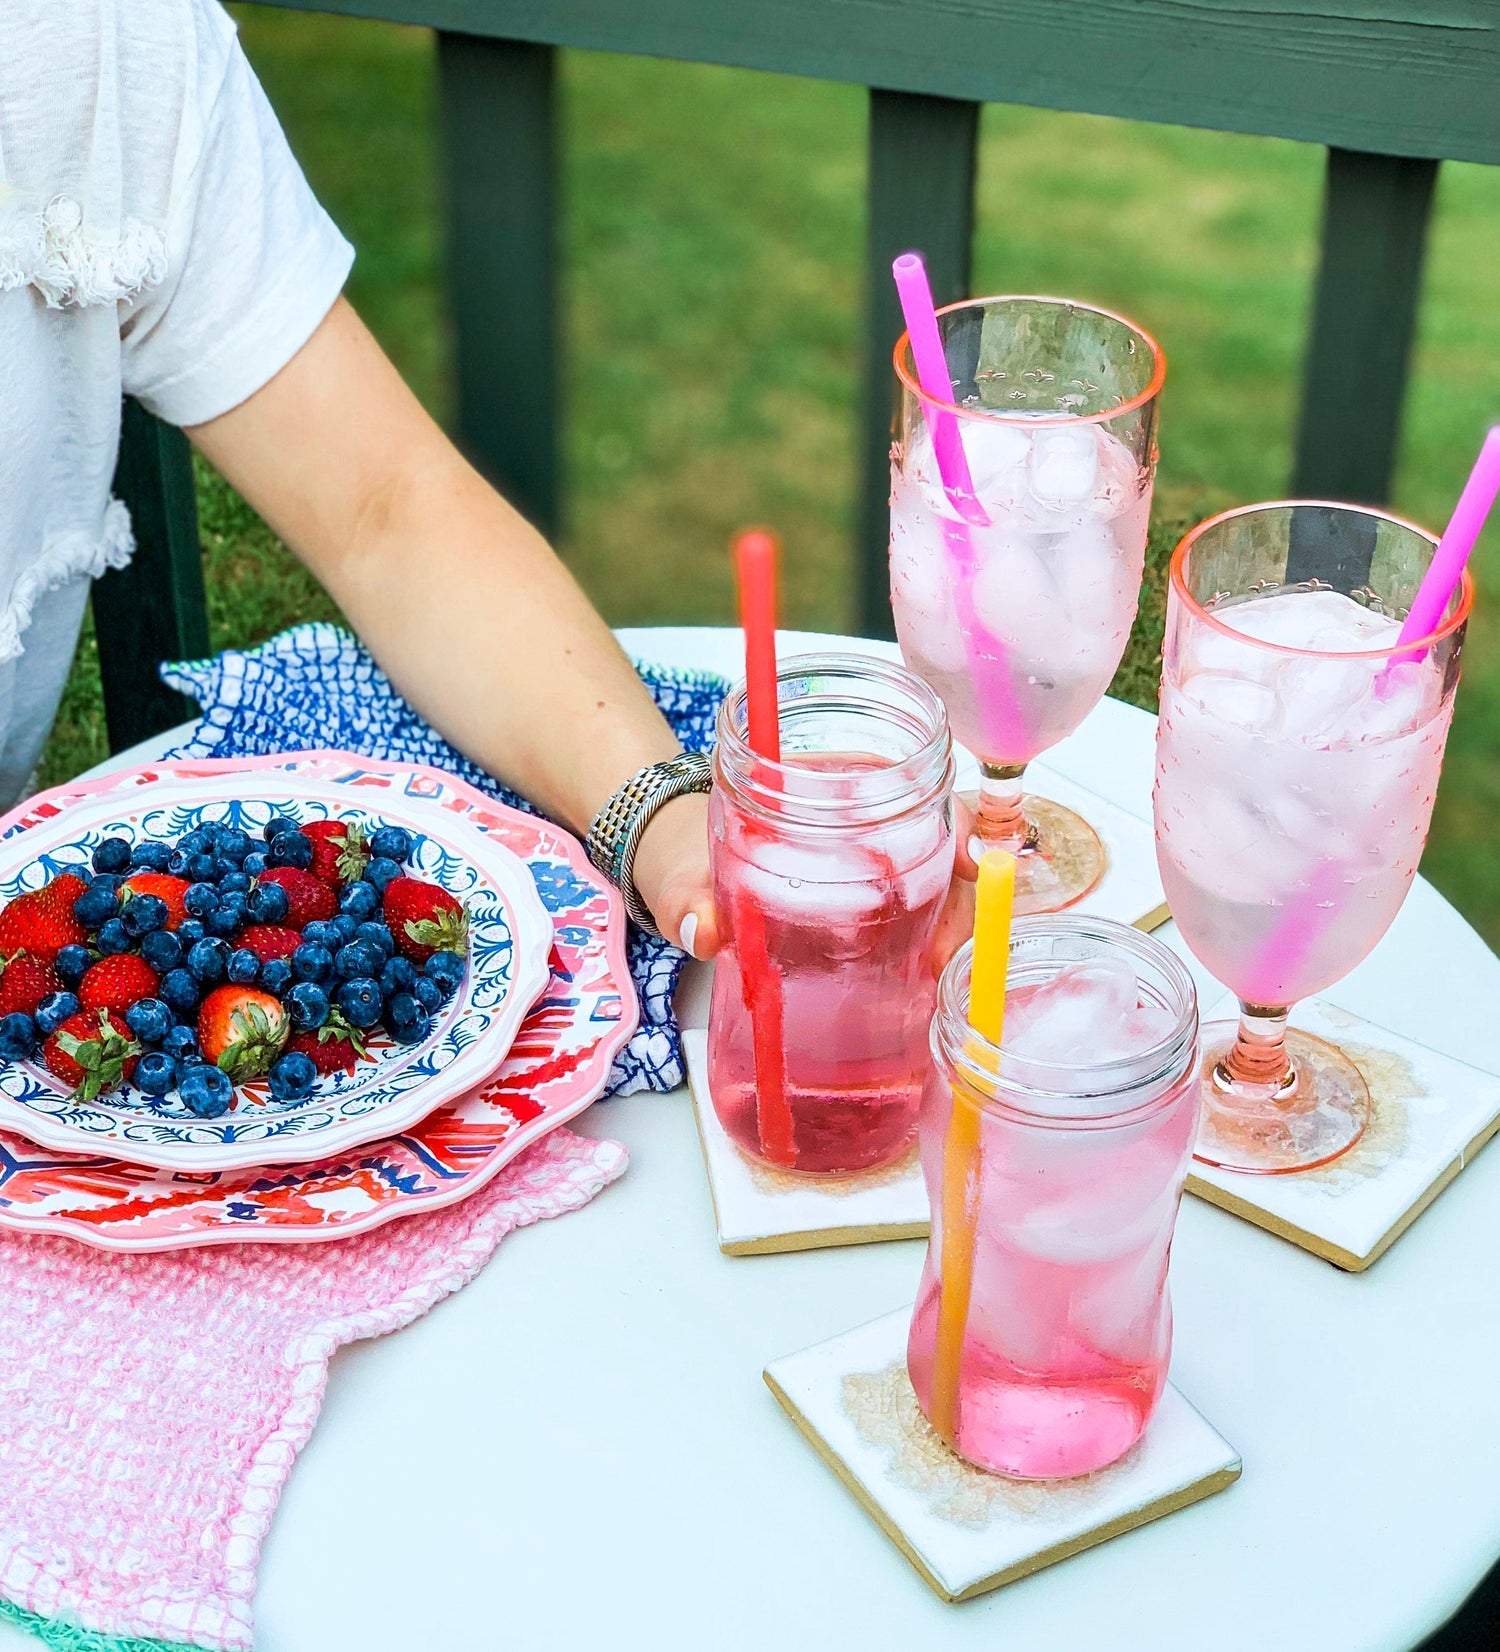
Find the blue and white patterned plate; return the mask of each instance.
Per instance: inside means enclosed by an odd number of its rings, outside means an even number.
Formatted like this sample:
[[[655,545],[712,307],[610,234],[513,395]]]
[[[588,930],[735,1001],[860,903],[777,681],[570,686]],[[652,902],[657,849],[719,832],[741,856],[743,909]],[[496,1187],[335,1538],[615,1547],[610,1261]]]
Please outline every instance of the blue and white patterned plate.
[[[471,918],[468,968],[455,999],[436,1017],[425,1041],[400,1047],[377,1035],[356,1071],[322,1078],[311,1096],[294,1102],[273,1098],[263,1080],[239,1088],[234,1109],[217,1120],[196,1119],[174,1093],[158,1100],[127,1085],[87,1103],[72,1099],[40,1062],[0,1063],[0,1124],[46,1146],[169,1169],[206,1172],[321,1158],[402,1130],[491,1077],[505,1060],[517,1029],[548,980],[552,926],[526,865],[508,850],[438,801],[443,777],[419,766],[373,765],[367,775],[341,754],[319,754],[292,770],[284,757],[226,765],[179,763],[112,775],[86,793],[77,783],[58,790],[67,806],[49,808],[49,793],[27,801],[0,838],[0,902],[41,886],[63,871],[80,870],[103,837],[175,839],[205,820],[228,820],[255,835],[273,814],[287,813],[303,821],[360,814],[361,787],[369,787],[367,818],[408,828],[415,841],[412,870],[462,900]]]

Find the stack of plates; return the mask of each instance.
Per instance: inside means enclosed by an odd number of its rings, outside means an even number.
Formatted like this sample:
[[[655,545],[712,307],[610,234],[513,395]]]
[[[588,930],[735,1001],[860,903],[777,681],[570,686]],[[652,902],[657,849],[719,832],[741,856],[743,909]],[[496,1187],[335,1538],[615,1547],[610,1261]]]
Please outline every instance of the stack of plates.
[[[263,1082],[241,1088],[235,1108],[217,1120],[195,1118],[174,1095],[159,1100],[127,1086],[86,1103],[71,1098],[40,1061],[0,1064],[0,1227],[66,1235],[104,1249],[142,1252],[239,1241],[291,1242],[337,1238],[457,1201],[480,1188],[524,1148],[596,1100],[637,1021],[619,898],[590,866],[576,840],[548,823],[515,811],[441,771],[325,751],[147,766],[56,789],[28,800],[0,823],[0,902],[85,865],[103,837],[176,839],[203,821],[227,821],[256,836],[272,814],[287,813],[302,821],[361,814],[408,829],[415,842],[411,871],[462,899],[471,917],[468,967],[456,996],[436,1015],[426,1040],[408,1047],[377,1040],[354,1073],[321,1078],[309,1098],[274,1099]]]

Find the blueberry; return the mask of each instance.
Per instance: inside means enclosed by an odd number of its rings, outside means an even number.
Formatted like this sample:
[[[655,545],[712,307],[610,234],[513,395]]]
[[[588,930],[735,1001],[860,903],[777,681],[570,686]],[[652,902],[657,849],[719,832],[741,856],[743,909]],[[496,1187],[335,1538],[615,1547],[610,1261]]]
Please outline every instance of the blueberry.
[[[298,830],[298,824],[295,820],[283,815],[277,815],[267,822],[262,834],[265,841],[269,846],[277,836],[287,832],[293,832]]]
[[[271,1094],[280,1099],[299,1099],[310,1093],[316,1081],[317,1071],[311,1059],[300,1051],[281,1055],[271,1066],[268,1077]]]
[[[332,953],[337,950],[341,943],[338,932],[328,920],[314,920],[303,926],[302,937],[304,942],[325,947]]]
[[[339,907],[341,912],[354,917],[357,923],[372,919],[380,908],[380,901],[373,886],[366,882],[358,881],[347,885],[339,893]]]
[[[245,858],[241,865],[241,870],[252,877],[257,877],[266,870],[269,863],[267,856],[263,851],[253,850]]]
[[[419,1042],[426,1036],[430,1026],[430,1016],[411,994],[401,993],[392,998],[386,1005],[385,1020],[392,1036],[398,1043],[411,1044]]]
[[[252,840],[244,831],[236,827],[226,826],[220,830],[218,841],[218,852],[221,858],[238,867],[252,850]]]
[[[377,830],[369,837],[369,847],[373,857],[390,860],[399,864],[408,861],[413,849],[413,840],[409,831],[396,826],[384,825]]]
[[[327,1021],[330,1010],[329,996],[322,987],[311,981],[301,981],[292,987],[287,994],[285,1001],[292,1027],[302,1030],[311,1030],[321,1026]]]
[[[327,947],[316,943],[304,942],[295,949],[290,958],[293,975],[301,981],[316,982],[325,980],[331,975],[333,963],[332,955]]]
[[[141,1057],[134,1070],[133,1081],[137,1088],[147,1095],[158,1097],[167,1095],[177,1083],[177,1064],[172,1057],[160,1051],[149,1051]]]
[[[402,875],[402,868],[395,860],[385,856],[377,856],[370,861],[365,869],[364,880],[371,884],[382,897],[387,885],[392,881]]]
[[[378,977],[385,961],[380,949],[367,942],[355,940],[340,948],[334,959],[334,972],[338,979],[346,980],[358,977]]]
[[[230,949],[224,940],[216,937],[207,937],[190,948],[187,957],[187,969],[201,986],[216,984],[224,979]]]
[[[444,1001],[444,995],[434,981],[424,976],[418,976],[411,988],[411,992],[421,1006],[430,1013],[436,1012]]]
[[[172,1011],[164,1001],[154,997],[139,1000],[127,1010],[125,1017],[127,1026],[137,1039],[146,1044],[160,1044],[173,1026]]]
[[[140,945],[141,957],[160,975],[180,965],[183,954],[183,946],[178,933],[166,930],[156,930],[145,936]]]
[[[58,991],[49,994],[42,998],[35,1014],[36,1031],[44,1038],[48,1037],[66,1020],[80,1011],[79,998],[72,992]]]
[[[83,975],[94,961],[88,949],[81,945],[71,944],[60,948],[54,961],[54,969],[63,986],[68,989],[76,989]]]
[[[237,984],[250,985],[256,982],[260,972],[260,961],[256,953],[247,948],[240,948],[231,952],[226,965],[226,971],[229,981]]]
[[[229,1110],[234,1098],[234,1087],[227,1074],[214,1066],[203,1064],[194,1066],[180,1079],[179,1090],[182,1101],[197,1117],[208,1118],[220,1117]]]
[[[218,889],[210,882],[196,882],[190,886],[183,896],[184,909],[192,916],[201,919],[205,919],[220,907],[220,895]]]
[[[176,932],[185,952],[206,936],[206,930],[200,919],[187,918],[180,923]]]
[[[195,1010],[201,995],[201,984],[188,968],[173,968],[161,980],[158,987],[159,996],[177,1015],[188,1016]]]
[[[361,924],[357,931],[357,938],[375,945],[386,959],[392,958],[396,952],[395,940],[388,926],[381,921],[372,921]]]
[[[138,938],[165,928],[169,916],[167,904],[161,897],[150,894],[141,894],[127,899],[120,911],[120,920],[129,934]]]
[[[136,844],[132,850],[130,864],[132,868],[161,872],[166,872],[171,853],[168,845],[157,840],[146,839]]]
[[[189,860],[186,875],[193,883],[215,883],[219,870],[219,864],[215,857],[208,853],[194,854]]]
[[[314,852],[312,840],[299,830],[281,832],[271,840],[268,858],[271,865],[304,869],[311,865]]]
[[[409,993],[417,977],[415,966],[405,957],[391,957],[379,973],[379,981],[383,992],[390,998],[397,994]]]
[[[121,953],[131,950],[134,944],[134,940],[119,918],[112,918],[99,927],[96,937],[96,944],[100,954],[107,955]]]
[[[220,879],[219,886],[222,893],[235,893],[248,894],[251,887],[251,880],[248,874],[241,871],[236,870],[225,873]]]
[[[119,907],[118,896],[113,888],[95,881],[75,900],[73,910],[75,918],[87,929],[94,930],[115,917]]]
[[[166,871],[173,876],[185,877],[192,856],[186,851],[179,848],[172,851],[169,856],[166,867]]]
[[[256,924],[277,925],[283,921],[289,911],[289,899],[286,891],[278,882],[256,883],[249,891],[246,898],[245,912],[249,921]]]
[[[209,825],[203,824],[185,834],[178,840],[177,849],[190,856],[212,852],[214,837]]]
[[[358,922],[349,914],[340,912],[329,923],[331,932],[334,938],[334,949],[347,944],[355,939],[358,929]]]
[[[25,1059],[34,1053],[38,1040],[38,1028],[30,1015],[18,1011],[0,1018],[0,1058],[7,1061]]]
[[[464,972],[464,959],[457,953],[446,949],[433,952],[423,966],[423,973],[438,986],[445,999],[451,996],[456,991]]]
[[[368,977],[357,977],[345,981],[339,989],[337,996],[338,1006],[351,1026],[362,1029],[373,1026],[380,1017],[383,1005],[382,996],[377,981]]]
[[[189,1061],[202,1059],[193,1027],[181,1024],[171,1027],[162,1042],[162,1050],[169,1056],[180,1063]]]
[[[243,911],[230,908],[226,906],[210,914],[204,921],[205,928],[209,936],[216,937],[226,940],[233,938],[243,924]]]
[[[266,961],[260,968],[260,985],[266,991],[277,997],[283,996],[294,979],[290,964],[283,957]]]
[[[123,873],[128,868],[131,858],[131,844],[124,837],[114,836],[102,840],[94,849],[91,858],[91,863],[95,871],[107,873]]]

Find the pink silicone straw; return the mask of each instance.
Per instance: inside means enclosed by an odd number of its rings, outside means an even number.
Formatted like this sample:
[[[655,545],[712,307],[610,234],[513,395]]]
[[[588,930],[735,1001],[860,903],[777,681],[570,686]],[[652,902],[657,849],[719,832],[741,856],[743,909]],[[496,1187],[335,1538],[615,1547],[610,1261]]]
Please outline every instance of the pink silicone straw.
[[[1463,571],[1500,490],[1500,424],[1489,429],[1474,465],[1403,624],[1396,646],[1397,650],[1432,634],[1440,625],[1463,575]],[[1403,662],[1423,659],[1425,651],[1403,656]]]
[[[931,403],[953,404],[954,393],[925,266],[919,253],[907,252],[894,259],[892,271],[906,325],[919,384]],[[935,405],[927,410],[932,430],[934,451],[942,486],[960,516],[978,526],[988,525],[989,518],[975,497],[972,480],[956,417],[945,406]]]

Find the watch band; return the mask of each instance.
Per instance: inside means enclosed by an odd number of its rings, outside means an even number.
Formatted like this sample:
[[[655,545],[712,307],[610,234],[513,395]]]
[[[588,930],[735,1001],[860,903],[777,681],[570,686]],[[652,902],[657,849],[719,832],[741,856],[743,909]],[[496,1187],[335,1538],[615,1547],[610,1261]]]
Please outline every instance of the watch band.
[[[655,813],[667,803],[683,795],[708,792],[713,784],[709,758],[701,753],[682,752],[671,759],[645,766],[628,780],[608,799],[593,821],[584,843],[592,864],[621,891],[629,918],[650,934],[660,936],[658,927],[634,885],[633,872],[638,842]]]

